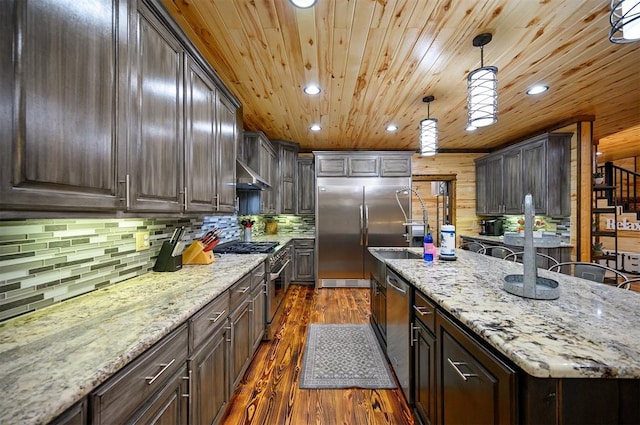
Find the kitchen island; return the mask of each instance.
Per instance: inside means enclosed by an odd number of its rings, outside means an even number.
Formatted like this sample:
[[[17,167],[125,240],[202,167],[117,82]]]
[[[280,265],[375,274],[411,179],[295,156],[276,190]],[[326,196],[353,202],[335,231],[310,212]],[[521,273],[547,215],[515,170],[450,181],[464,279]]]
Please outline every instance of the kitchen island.
[[[556,280],[560,288],[560,298],[549,301],[528,299],[509,294],[502,289],[504,275],[523,273],[523,265],[463,250],[456,250],[457,261],[437,261],[430,265],[421,260],[403,259],[385,259],[386,266],[409,283],[435,305],[442,322],[451,322],[479,346],[513,371],[513,409],[516,422],[562,422],[591,409],[621,411],[623,417],[640,421],[640,409],[636,398],[640,393],[640,294],[562,274],[539,269],[540,276]],[[434,329],[434,338],[441,338],[451,326]],[[435,373],[442,379],[441,370]],[[593,417],[594,424],[601,419]],[[419,253],[421,249],[409,249]]]

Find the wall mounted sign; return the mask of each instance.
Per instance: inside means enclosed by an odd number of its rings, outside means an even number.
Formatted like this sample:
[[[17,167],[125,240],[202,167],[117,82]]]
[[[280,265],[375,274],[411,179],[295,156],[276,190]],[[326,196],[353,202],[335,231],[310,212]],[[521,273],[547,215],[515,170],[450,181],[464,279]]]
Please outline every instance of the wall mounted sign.
[[[640,222],[636,221],[628,221],[626,217],[623,220],[617,223],[617,230],[640,231]],[[614,219],[606,219],[606,230],[616,230],[615,223]]]

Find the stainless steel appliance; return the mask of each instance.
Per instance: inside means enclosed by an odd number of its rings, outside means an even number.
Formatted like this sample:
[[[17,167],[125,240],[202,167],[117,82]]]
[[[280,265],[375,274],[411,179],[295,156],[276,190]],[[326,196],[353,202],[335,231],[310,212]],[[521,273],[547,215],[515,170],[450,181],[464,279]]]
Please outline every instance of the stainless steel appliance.
[[[278,242],[242,242],[236,241],[217,246],[214,250],[215,253],[232,253],[239,254],[266,253],[270,254],[267,261],[268,265],[268,280],[266,284],[266,318],[267,328],[264,336],[269,340],[273,335],[272,323],[277,322],[277,315],[290,283],[292,270],[290,265],[292,256],[290,247],[284,246],[279,246]]]
[[[317,270],[319,286],[323,287],[342,286],[369,286],[369,272],[375,265],[375,261],[366,249],[370,246],[409,246],[405,236],[404,216],[396,200],[396,191],[411,185],[410,177],[395,178],[363,178],[319,177],[317,183],[316,228],[317,240]],[[410,211],[410,196],[400,198],[406,211]]]
[[[409,315],[410,309],[410,298],[409,285],[391,270],[387,267],[386,272],[386,279],[387,289],[386,293],[387,303],[387,354],[407,401],[410,401],[410,389],[409,385],[410,365],[410,319]]]
[[[499,236],[503,235],[503,219],[493,219],[489,220],[480,220],[480,235]]]

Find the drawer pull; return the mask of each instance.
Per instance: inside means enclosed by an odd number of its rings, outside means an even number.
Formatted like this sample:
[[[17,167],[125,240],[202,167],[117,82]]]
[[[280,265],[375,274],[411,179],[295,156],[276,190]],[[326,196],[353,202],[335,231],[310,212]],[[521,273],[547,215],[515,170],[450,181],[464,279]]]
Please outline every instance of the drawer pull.
[[[243,288],[242,288],[238,290],[236,291],[241,294],[245,294],[250,288],[251,287],[245,287]]]
[[[146,377],[147,383],[148,385],[152,385],[156,379],[162,375],[175,361],[177,359],[173,358],[169,363],[165,364],[159,364],[162,368],[155,376],[151,377]]]
[[[459,375],[465,381],[466,381],[471,377],[478,377],[478,374],[464,373],[458,368],[458,365],[466,365],[466,363],[464,362],[457,362],[453,361],[449,358],[447,358],[448,361],[451,366]]]
[[[413,307],[415,311],[421,315],[422,316],[430,315],[434,313],[433,312],[428,310],[427,309],[426,307],[418,306],[414,305]]]
[[[208,318],[210,319],[208,320],[214,323],[218,321],[226,312],[224,309],[222,312],[218,312],[216,316],[212,318]]]

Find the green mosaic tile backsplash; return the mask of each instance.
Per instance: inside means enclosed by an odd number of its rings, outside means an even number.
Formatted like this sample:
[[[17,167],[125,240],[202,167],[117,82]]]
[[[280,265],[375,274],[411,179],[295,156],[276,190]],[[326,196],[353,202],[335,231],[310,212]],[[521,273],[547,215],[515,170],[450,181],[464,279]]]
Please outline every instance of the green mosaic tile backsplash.
[[[31,311],[134,277],[148,273],[152,268],[163,241],[168,240],[176,226],[185,226],[185,241],[189,242],[214,226],[223,230],[223,241],[238,239],[240,234],[236,215],[198,218],[166,219],[39,219],[0,221],[0,321]],[[135,252],[135,232],[148,231],[150,235],[150,250]]]

